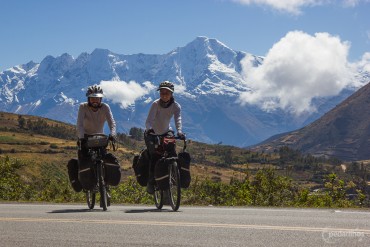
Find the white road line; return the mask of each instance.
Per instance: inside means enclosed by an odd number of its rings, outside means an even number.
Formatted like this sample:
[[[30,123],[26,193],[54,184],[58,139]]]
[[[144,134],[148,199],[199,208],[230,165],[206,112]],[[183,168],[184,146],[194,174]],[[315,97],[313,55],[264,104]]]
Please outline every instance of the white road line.
[[[60,219],[38,218],[12,218],[0,217],[0,222],[43,222],[66,223],[71,223],[94,224],[106,224],[129,225],[161,226],[186,227],[194,227],[217,228],[242,229],[271,230],[284,231],[321,232],[360,232],[367,235],[370,235],[370,229],[365,229],[335,228],[308,227],[283,226],[265,225],[230,224],[205,223],[193,222],[169,222],[147,221],[114,220],[98,220],[76,219]]]

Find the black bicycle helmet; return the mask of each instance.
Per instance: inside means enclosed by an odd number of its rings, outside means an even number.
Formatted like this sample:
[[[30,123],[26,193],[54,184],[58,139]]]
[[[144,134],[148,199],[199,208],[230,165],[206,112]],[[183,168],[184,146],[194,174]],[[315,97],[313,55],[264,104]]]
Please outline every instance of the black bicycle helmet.
[[[87,90],[86,95],[88,97],[100,97],[100,98],[104,97],[102,88],[96,85],[92,85],[94,86],[89,86]]]
[[[173,93],[174,91],[174,84],[168,81],[164,81],[162,82],[161,82],[158,89],[156,90],[159,91],[161,89],[167,89]]]

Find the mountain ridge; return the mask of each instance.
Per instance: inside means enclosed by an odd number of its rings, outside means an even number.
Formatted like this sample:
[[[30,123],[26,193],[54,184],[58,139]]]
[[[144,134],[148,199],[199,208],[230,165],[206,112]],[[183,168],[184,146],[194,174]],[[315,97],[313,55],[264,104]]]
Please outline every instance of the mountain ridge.
[[[241,60],[247,56],[256,67],[263,64],[263,57],[240,51],[234,51],[216,39],[212,39],[205,37],[199,37],[183,47],[178,47],[165,54],[137,54],[127,55],[117,54],[106,49],[97,48],[91,53],[81,53],[76,59],[66,53],[57,57],[47,56],[39,63],[30,62],[24,65],[16,66],[0,73],[0,110],[22,114],[37,115],[75,124],[79,103],[86,101],[85,92],[88,85],[99,84],[104,81],[127,82],[121,84],[127,86],[131,81],[145,92],[132,101],[126,102],[124,106],[116,102],[114,97],[105,99],[110,105],[117,122],[118,131],[125,133],[133,126],[144,127],[145,120],[151,101],[159,96],[154,89],[158,83],[164,80],[169,80],[175,83],[175,98],[182,105],[184,130],[191,139],[209,143],[222,143],[238,146],[248,146],[259,142],[273,135],[293,130],[313,121],[353,92],[349,91],[338,96],[332,101],[325,99],[317,114],[304,116],[298,119],[290,113],[279,109],[273,112],[266,112],[255,106],[251,105],[241,106],[238,99],[240,93],[250,90],[245,82],[242,72]]]
[[[290,132],[274,136],[263,142],[251,147],[252,150],[270,152],[282,146],[286,146],[294,148],[304,152],[313,154],[318,156],[335,157],[344,160],[356,161],[357,160],[366,160],[370,159],[370,154],[368,150],[370,150],[370,118],[365,114],[360,113],[370,108],[370,82],[369,82],[334,108],[312,123],[300,129]]]

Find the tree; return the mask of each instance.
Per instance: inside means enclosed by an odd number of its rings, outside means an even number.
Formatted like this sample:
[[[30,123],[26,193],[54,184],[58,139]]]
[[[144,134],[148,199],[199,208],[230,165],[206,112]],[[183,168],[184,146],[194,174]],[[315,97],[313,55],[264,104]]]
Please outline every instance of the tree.
[[[24,129],[26,122],[25,118],[23,118],[21,114],[20,116],[19,114],[18,121],[19,128]]]
[[[132,138],[136,140],[141,141],[143,140],[144,130],[140,128],[134,127],[132,127],[129,132],[129,134]]]

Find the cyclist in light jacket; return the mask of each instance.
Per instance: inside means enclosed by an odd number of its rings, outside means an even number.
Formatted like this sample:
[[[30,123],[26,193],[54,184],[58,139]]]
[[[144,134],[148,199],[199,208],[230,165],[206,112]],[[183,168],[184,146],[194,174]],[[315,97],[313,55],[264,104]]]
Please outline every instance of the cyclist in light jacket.
[[[150,134],[152,133],[158,135],[165,134],[172,130],[170,126],[170,122],[173,116],[174,117],[175,125],[177,131],[177,135],[181,138],[186,138],[182,131],[181,107],[179,103],[175,101],[173,96],[174,90],[174,84],[168,81],[163,81],[156,90],[160,92],[160,98],[154,101],[151,106],[146,121],[145,140],[147,147],[149,151],[151,150],[150,143]],[[157,157],[150,152],[151,162],[149,175],[149,179],[147,187],[147,192],[153,195],[154,191],[154,165]]]
[[[79,161],[81,161],[82,156],[87,156],[87,149],[84,148],[85,135],[87,135],[99,133],[103,133],[104,124],[107,122],[110,130],[110,138],[114,140],[116,137],[116,124],[111,111],[109,105],[105,103],[102,103],[103,94],[103,90],[98,86],[94,85],[95,86],[89,86],[86,93],[87,98],[87,102],[81,103],[79,108],[77,122],[77,135],[79,140],[78,144],[80,148],[78,153]]]

